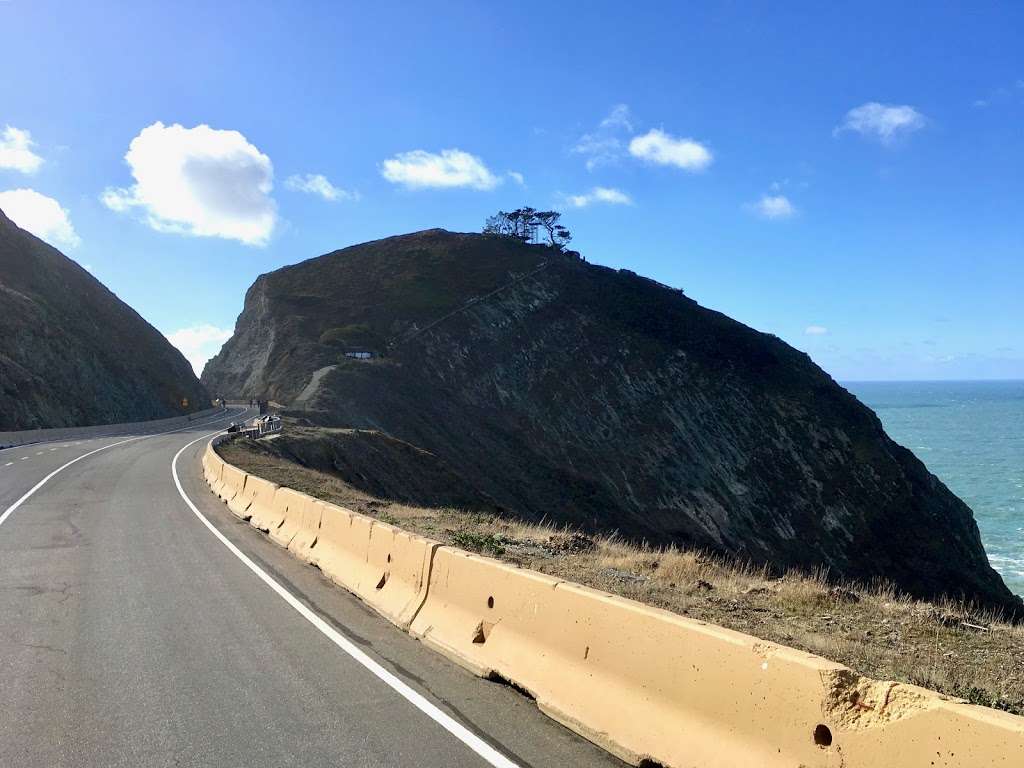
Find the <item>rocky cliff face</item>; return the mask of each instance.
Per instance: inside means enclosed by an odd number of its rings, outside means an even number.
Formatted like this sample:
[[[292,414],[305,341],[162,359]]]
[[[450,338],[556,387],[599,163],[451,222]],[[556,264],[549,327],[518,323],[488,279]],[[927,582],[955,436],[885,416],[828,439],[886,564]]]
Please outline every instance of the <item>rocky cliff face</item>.
[[[260,277],[249,291],[233,337],[202,374],[207,386],[235,395],[273,397],[321,425],[376,428],[429,451],[511,514],[562,521],[589,529],[617,529],[627,536],[702,547],[781,567],[827,568],[834,575],[859,580],[888,579],[916,596],[961,595],[1003,608],[1020,606],[987,562],[971,511],[909,452],[888,438],[875,415],[802,354],[771,335],[761,334],[670,289],[631,273],[589,265],[574,257],[498,239],[433,230],[349,248]],[[360,351],[376,355],[366,362],[345,355]]]
[[[16,226],[0,211],[0,431],[113,423],[168,417],[208,407],[210,399],[182,355],[162,335],[82,268],[46,243]]]

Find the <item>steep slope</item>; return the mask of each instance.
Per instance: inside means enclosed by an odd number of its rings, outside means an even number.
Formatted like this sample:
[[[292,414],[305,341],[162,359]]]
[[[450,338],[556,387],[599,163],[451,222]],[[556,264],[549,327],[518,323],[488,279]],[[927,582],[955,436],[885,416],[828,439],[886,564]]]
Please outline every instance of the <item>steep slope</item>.
[[[167,417],[208,407],[210,399],[183,356],[156,330],[81,267],[50,246],[17,226],[0,211],[0,431],[113,423]]]
[[[499,239],[433,230],[348,248],[259,277],[249,291],[234,336],[202,374],[208,386],[227,393],[275,398],[323,425],[374,428],[427,450],[509,512],[536,520],[544,517],[591,529],[617,529],[629,537],[704,547],[776,566],[822,567],[849,579],[888,579],[917,596],[959,595],[1012,609],[1020,605],[988,564],[971,511],[913,456],[886,436],[876,416],[796,349],[693,302],[679,292],[628,272],[589,265],[575,257]],[[367,361],[344,356],[358,350],[381,355]]]

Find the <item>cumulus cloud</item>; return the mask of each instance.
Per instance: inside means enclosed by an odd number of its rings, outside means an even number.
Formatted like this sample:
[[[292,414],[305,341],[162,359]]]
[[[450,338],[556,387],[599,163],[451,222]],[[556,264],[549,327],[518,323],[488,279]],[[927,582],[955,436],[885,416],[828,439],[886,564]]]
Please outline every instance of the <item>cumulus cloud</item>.
[[[516,183],[520,186],[525,186],[525,179],[523,174],[519,172],[515,171],[508,171],[506,175]]]
[[[437,188],[468,188],[478,190],[490,190],[501,184],[501,179],[490,171],[479,157],[458,149],[446,149],[438,153],[416,150],[400,153],[384,161],[381,168],[382,176],[390,182],[412,189]]]
[[[690,172],[702,171],[712,163],[713,155],[704,145],[690,138],[677,138],[659,129],[653,129],[645,134],[633,138],[629,145],[629,151],[633,156],[654,164],[674,166]]]
[[[826,335],[828,332],[828,328],[820,325],[810,325],[805,328],[804,334],[814,336]]]
[[[195,326],[183,328],[166,335],[167,339],[177,348],[181,351],[191,365],[197,376],[200,375],[207,361],[217,353],[225,342],[231,337],[232,331],[228,329],[223,329],[210,324],[201,324]]]
[[[26,174],[31,174],[36,172],[43,162],[42,158],[30,149],[35,145],[28,130],[23,130],[7,125],[0,134],[0,169],[16,170]]]
[[[157,231],[237,240],[248,245],[265,245],[274,230],[277,218],[276,206],[270,195],[273,184],[273,168],[269,157],[258,150],[239,131],[214,129],[207,125],[186,128],[179,124],[169,126],[156,122],[142,130],[132,141],[125,157],[135,182],[130,188],[107,188],[101,196],[102,202],[111,210],[122,212],[137,208],[144,214],[147,224]]]
[[[82,243],[70,220],[68,211],[61,206],[58,201],[31,189],[22,188],[0,192],[0,209],[17,225],[52,245],[76,247]]]
[[[926,122],[924,115],[909,105],[887,105],[876,102],[869,102],[854,108],[847,112],[841,124],[834,129],[833,135],[838,135],[845,131],[852,131],[867,137],[876,139],[885,144],[891,144],[901,137],[923,128]]]
[[[576,208],[583,208],[595,203],[619,205],[633,205],[633,200],[629,195],[615,188],[599,187],[594,187],[588,193],[566,196],[565,202],[568,206]]]
[[[779,194],[777,195],[764,195],[755,203],[750,207],[760,216],[767,219],[783,219],[790,218],[796,214],[796,209],[788,198],[784,195]]]
[[[291,190],[317,195],[328,201],[350,200],[355,201],[360,200],[360,195],[356,192],[343,189],[333,185],[323,174],[311,174],[299,175],[288,176],[285,182],[285,187]]]

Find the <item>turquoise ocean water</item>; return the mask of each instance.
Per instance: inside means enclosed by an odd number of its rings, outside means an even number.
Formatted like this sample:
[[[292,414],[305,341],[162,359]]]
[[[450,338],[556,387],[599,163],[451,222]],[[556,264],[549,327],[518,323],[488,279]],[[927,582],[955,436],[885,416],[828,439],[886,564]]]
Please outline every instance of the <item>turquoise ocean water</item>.
[[[877,413],[890,437],[911,450],[955,493],[973,509],[991,565],[1000,573],[1011,590],[1024,596],[1024,381],[988,381],[984,382],[844,382],[844,386]]]

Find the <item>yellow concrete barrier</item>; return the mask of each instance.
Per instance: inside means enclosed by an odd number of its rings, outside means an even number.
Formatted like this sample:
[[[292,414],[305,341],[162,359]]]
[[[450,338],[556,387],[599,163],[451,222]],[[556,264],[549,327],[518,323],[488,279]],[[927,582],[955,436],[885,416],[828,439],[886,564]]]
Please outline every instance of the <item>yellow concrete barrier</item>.
[[[418,638],[479,675],[508,680],[534,696],[543,712],[634,765],[657,764],[676,768],[1016,768],[1024,767],[1024,718],[962,703],[914,686],[865,679],[841,665],[816,656],[448,547],[243,473],[232,465],[212,461],[212,486],[236,505],[269,516],[271,537]]]
[[[203,453],[202,460],[202,464],[204,471],[204,477],[208,483],[212,486],[219,476],[222,463],[217,461],[211,445],[209,443]]]
[[[243,490],[246,478],[246,473],[239,469],[229,464],[225,464],[222,470],[220,483],[216,491],[218,496],[230,505],[234,498],[240,494]]]
[[[367,564],[372,519],[343,508],[325,504],[322,520],[319,540],[315,549],[316,553],[312,561],[333,581],[349,590],[357,593],[363,582],[372,577]]]
[[[215,462],[204,455],[203,463],[204,467],[204,477],[208,484],[212,487],[219,482],[223,465]]]
[[[288,545],[289,551],[301,560],[308,562],[312,559],[312,551],[318,542],[324,507],[324,502],[307,496],[304,500],[298,529]]]
[[[283,519],[283,513],[279,510],[274,501],[280,489],[277,485],[261,479],[264,486],[252,489],[258,497],[258,502],[252,501],[245,514],[250,525],[264,533],[268,533],[280,525]]]
[[[649,760],[669,766],[796,768],[927,767],[1019,766],[1024,755],[1024,719],[952,702],[934,693],[911,686],[865,680],[843,666],[812,655],[485,558],[441,546],[434,553],[427,598],[411,626],[413,635],[480,675],[504,678],[531,693],[544,712],[635,766]]]
[[[250,519],[254,514],[264,514],[270,506],[278,487],[277,485],[254,475],[246,475],[243,489],[228,502],[228,506],[232,513],[244,520]]]
[[[282,487],[275,492],[272,505],[275,517],[280,517],[280,522],[276,525],[269,528],[269,536],[274,542],[286,549],[300,527],[303,515],[303,509],[310,497],[288,488]]]
[[[204,466],[221,465],[224,463],[216,452],[213,446],[213,441],[209,441],[204,449],[203,458]]]
[[[432,555],[438,543],[406,532],[371,518],[325,504],[318,541],[311,559],[329,578],[355,594],[377,611],[402,628],[406,628],[425,598]]]
[[[367,552],[368,578],[363,578],[353,591],[380,613],[402,628],[407,628],[426,598],[432,559],[439,543],[374,520],[370,532],[370,540]]]
[[[203,456],[203,462],[207,481],[214,493],[219,495],[222,473],[225,463],[216,453],[211,443],[206,446]]]
[[[334,581],[339,581],[331,574],[341,574],[345,572],[347,562],[350,558],[347,542],[354,513],[347,509],[325,502],[323,507],[318,539],[315,547],[311,548],[309,562],[319,568],[323,573]]]

